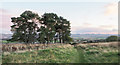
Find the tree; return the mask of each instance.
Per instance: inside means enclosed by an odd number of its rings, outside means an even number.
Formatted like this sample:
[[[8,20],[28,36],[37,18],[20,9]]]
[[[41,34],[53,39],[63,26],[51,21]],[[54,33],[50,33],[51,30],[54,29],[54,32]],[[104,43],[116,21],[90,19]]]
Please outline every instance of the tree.
[[[118,39],[118,37],[116,36],[108,36],[110,37],[106,38],[106,41],[109,42],[117,41]]]
[[[43,17],[38,17],[40,16],[36,13],[31,12],[33,11],[27,11],[23,12],[20,16],[21,17],[14,17],[10,18],[13,20],[11,22],[14,24],[11,26],[11,30],[13,33],[12,39],[10,40],[17,41],[28,43],[40,42],[41,43],[47,43],[47,44],[52,42],[53,44],[53,42],[66,43],[70,42],[73,39],[70,36],[70,22],[66,19],[64,19],[64,18],[60,16],[61,17],[56,16],[58,15],[54,13],[45,13],[41,16]]]
[[[47,39],[46,41],[46,32],[47,32],[45,27],[41,26],[42,27],[38,30],[39,34],[38,41],[41,43],[46,43]]]
[[[40,32],[39,35],[42,35],[43,33],[44,32],[45,36],[43,37],[46,39],[47,43],[52,42],[52,41],[62,43],[67,42],[65,43],[70,42],[71,37],[70,36],[70,31],[71,33],[70,28],[70,22],[66,20],[68,19],[64,19],[63,17],[60,16],[59,18],[56,14],[52,13],[46,13],[42,15],[41,19],[41,23],[45,30],[43,31],[42,32],[42,29],[38,31]],[[39,37],[40,39],[40,36]]]
[[[56,23],[58,16],[56,14],[52,13],[46,13],[44,14],[43,14],[41,19],[41,23],[43,26],[41,28],[39,35],[41,35],[44,33],[46,35],[42,36],[46,39],[47,43],[52,42],[54,38],[55,34],[55,27],[53,27],[57,24]],[[40,37],[41,36],[39,36],[39,37]]]
[[[70,28],[70,22],[66,20],[68,19],[64,19],[64,18],[60,16],[57,23],[55,27],[56,29],[57,35],[59,39],[60,44],[61,43],[65,43],[66,41],[66,43],[71,41],[67,40],[71,38],[70,35],[70,31],[71,33]]]
[[[40,19],[39,15],[36,13],[31,12],[33,11],[27,11],[23,12],[20,16],[21,17],[14,17],[10,18],[13,20],[11,22],[14,24],[11,26],[11,30],[13,33],[12,40],[23,42],[28,43],[34,43],[36,41],[36,37],[37,31],[36,30],[38,27],[37,23]]]

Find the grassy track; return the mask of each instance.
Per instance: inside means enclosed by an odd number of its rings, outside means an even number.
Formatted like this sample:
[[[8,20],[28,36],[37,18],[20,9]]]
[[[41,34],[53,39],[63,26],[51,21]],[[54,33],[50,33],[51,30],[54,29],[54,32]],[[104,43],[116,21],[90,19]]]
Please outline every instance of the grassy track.
[[[118,52],[118,48],[110,47],[91,47],[87,46],[89,47],[82,49],[84,48],[78,47],[77,48],[79,54],[80,62],[83,63],[118,63],[118,58],[120,55]]]

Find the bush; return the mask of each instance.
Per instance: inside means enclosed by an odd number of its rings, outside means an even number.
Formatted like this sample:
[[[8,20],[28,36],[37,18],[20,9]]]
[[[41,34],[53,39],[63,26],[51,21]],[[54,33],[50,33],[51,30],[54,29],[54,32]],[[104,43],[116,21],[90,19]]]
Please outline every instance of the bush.
[[[109,42],[117,41],[118,39],[118,37],[116,36],[108,36],[110,37],[106,38],[106,41]]]

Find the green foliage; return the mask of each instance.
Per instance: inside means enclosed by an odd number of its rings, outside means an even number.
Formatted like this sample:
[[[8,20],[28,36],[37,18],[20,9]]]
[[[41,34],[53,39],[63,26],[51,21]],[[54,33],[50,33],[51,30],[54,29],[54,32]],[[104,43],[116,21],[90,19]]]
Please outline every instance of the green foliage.
[[[28,43],[34,43],[36,38],[36,35],[37,31],[36,30],[38,26],[37,27],[36,21],[40,20],[39,19],[39,17],[37,13],[33,13],[32,11],[27,11],[23,12],[20,16],[21,17],[14,17],[10,18],[13,20],[11,22],[14,24],[11,26],[11,30],[13,33],[13,35],[11,41],[18,41]]]
[[[70,25],[69,21],[68,21],[62,17],[60,16],[59,18],[56,14],[52,13],[44,13],[46,14],[42,15],[41,22],[42,20],[41,25],[42,23],[43,27],[40,28],[41,33],[38,33],[42,35],[43,33],[42,32],[46,33],[45,34],[45,36],[43,37],[45,37],[47,42],[49,43],[49,42],[53,41],[57,42],[58,40],[60,44],[61,43],[70,42],[71,41],[70,34]],[[44,29],[48,29],[43,31],[42,28],[44,27]]]
[[[118,37],[116,36],[109,36],[106,40],[107,42],[111,42],[119,40],[118,39]]]

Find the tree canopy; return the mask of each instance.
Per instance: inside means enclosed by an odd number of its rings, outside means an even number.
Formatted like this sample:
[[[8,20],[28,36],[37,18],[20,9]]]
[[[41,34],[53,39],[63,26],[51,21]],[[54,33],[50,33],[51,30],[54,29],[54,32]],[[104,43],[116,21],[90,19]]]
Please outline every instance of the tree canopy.
[[[33,43],[37,42],[42,43],[67,43],[71,41],[73,39],[69,36],[71,35],[70,32],[71,32],[70,29],[70,21],[69,21],[61,16],[56,15],[58,14],[52,13],[45,13],[40,17],[38,14],[31,11],[27,11],[23,12],[20,16],[21,17],[14,17],[10,18],[13,20],[11,22],[14,24],[11,26],[11,30],[13,33],[12,39],[10,40],[14,41],[18,41],[28,43]]]

